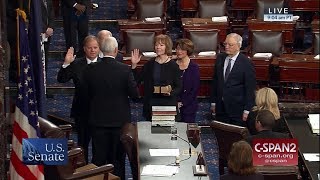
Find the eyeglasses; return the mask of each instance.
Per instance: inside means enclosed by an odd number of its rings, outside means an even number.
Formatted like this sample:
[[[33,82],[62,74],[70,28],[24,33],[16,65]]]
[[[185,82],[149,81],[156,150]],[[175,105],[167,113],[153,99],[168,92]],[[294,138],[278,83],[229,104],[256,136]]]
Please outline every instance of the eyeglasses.
[[[232,47],[236,45],[237,44],[232,44],[224,42],[223,45],[226,46]]]

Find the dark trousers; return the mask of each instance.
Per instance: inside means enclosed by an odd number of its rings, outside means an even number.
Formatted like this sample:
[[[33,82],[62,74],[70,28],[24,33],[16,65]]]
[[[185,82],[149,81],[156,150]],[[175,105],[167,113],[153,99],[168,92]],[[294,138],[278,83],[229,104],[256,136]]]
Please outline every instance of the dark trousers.
[[[92,137],[93,154],[92,163],[98,166],[104,165],[107,164],[113,164],[114,166],[114,174],[118,176],[122,179],[125,179],[125,153],[122,145],[120,139],[120,129],[122,128],[110,127],[111,128],[105,127],[91,127]]]
[[[222,122],[235,125],[245,127],[246,125],[244,121],[242,119],[242,114],[236,117],[234,116],[230,116],[226,111],[225,104],[223,103],[221,110],[222,111],[217,112],[216,110],[216,120]]]
[[[48,67],[48,62],[49,48],[50,43],[51,39],[51,37],[48,37],[48,41],[46,42],[44,42],[44,46],[45,56],[45,69],[47,73]]]
[[[76,128],[78,136],[78,145],[82,147],[84,151],[84,154],[86,162],[88,163],[88,149],[91,138],[90,128],[89,128],[88,124],[85,120],[81,120],[81,118],[77,118],[79,119],[75,119],[76,123]]]
[[[64,15],[63,18],[63,25],[65,37],[66,45],[66,50],[73,46],[76,51],[78,48],[78,52],[83,55],[84,55],[83,46],[83,42],[85,38],[88,34],[88,16],[86,15],[85,14],[78,17],[77,17],[73,14],[69,13],[68,15]],[[77,38],[78,40],[78,45],[79,45],[77,49]]]

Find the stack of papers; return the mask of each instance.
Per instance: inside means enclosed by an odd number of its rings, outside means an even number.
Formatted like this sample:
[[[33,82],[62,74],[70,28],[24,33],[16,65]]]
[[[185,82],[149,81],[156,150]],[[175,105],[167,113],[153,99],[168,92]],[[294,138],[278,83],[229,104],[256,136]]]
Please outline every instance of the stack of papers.
[[[151,156],[172,156],[176,157],[179,156],[179,149],[149,149],[150,155]]]
[[[272,53],[257,53],[252,56],[254,57],[267,58],[271,58],[272,57]]]
[[[202,56],[215,56],[216,54],[216,52],[214,51],[205,51],[201,52],[197,55]]]
[[[308,161],[320,161],[320,157],[319,153],[303,153],[304,159]]]
[[[307,120],[310,126],[313,133],[318,134],[320,133],[320,129],[319,125],[320,125],[319,123],[320,119],[319,121],[320,114],[308,114],[309,117],[308,120]]]
[[[293,20],[295,21],[299,19],[301,17],[299,16],[293,16]]]
[[[319,60],[319,56],[320,56],[319,54],[315,56],[314,59]]]
[[[159,17],[152,17],[148,18],[145,18],[146,21],[151,22],[157,22],[161,21],[161,18]]]
[[[144,176],[172,176],[177,173],[178,173],[179,168],[178,166],[174,166],[158,165],[146,165],[143,169],[141,175]]]
[[[226,16],[222,16],[218,17],[212,17],[212,21],[215,22],[227,22],[228,21],[228,17]]]
[[[142,52],[143,56],[148,57],[155,57],[158,55],[154,52],[143,52],[143,54]]]

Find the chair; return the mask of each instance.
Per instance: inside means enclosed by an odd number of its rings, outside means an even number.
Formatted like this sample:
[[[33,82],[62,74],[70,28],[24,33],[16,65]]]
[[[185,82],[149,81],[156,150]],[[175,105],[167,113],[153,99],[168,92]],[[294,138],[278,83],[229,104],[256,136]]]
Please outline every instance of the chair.
[[[225,16],[227,11],[226,10],[226,1],[224,0],[201,0],[199,1],[198,12],[198,17],[201,18],[209,18],[214,17]]]
[[[187,38],[189,38],[194,44],[194,52],[197,53],[201,52],[202,51],[214,51],[218,52],[219,50],[219,30],[188,30],[187,33]]]
[[[224,167],[226,163],[233,143],[244,139],[249,135],[249,130],[245,127],[238,126],[221,122],[217,121],[213,121],[210,126],[216,137],[218,143],[219,151],[219,169],[220,175],[224,174]]]
[[[264,18],[264,13],[265,9],[270,8],[283,8],[284,6],[284,2],[285,4],[284,0],[257,0],[257,5],[256,9],[255,18],[258,19],[263,20]]]
[[[138,180],[139,178],[139,173],[138,154],[138,144],[137,133],[137,129],[136,125],[130,124],[132,123],[128,123],[124,125],[121,131],[121,134],[120,139],[122,143],[129,160],[131,169],[132,175],[133,180]]]
[[[319,32],[315,33],[314,34],[314,38],[313,42],[314,50],[314,54],[320,54],[319,44],[320,40],[319,36]]]
[[[54,175],[54,179],[69,180],[81,179],[90,180],[120,180],[120,178],[119,177],[112,174],[111,173],[115,167],[111,164],[109,164],[98,167],[94,164],[90,164],[79,167],[76,165],[79,158],[79,156],[83,156],[83,152],[81,148],[75,148],[69,151],[68,152],[68,162],[66,165],[56,166],[59,177],[55,176]]]
[[[257,171],[264,175],[264,180],[297,180],[301,179],[300,173],[299,172],[299,168],[296,166],[256,166]]]
[[[38,118],[39,124],[41,137],[46,138],[67,138],[68,140],[68,145],[69,148],[73,146],[73,141],[71,140],[69,140],[70,139],[70,135],[72,130],[72,126],[70,124],[62,125],[57,126],[51,122],[41,117]]]
[[[133,49],[139,49],[141,53],[142,52],[153,52],[154,50],[154,44],[155,32],[153,32],[133,30],[134,31],[127,31],[125,37],[125,54],[130,54]]]
[[[313,32],[313,40],[312,47],[309,48],[302,53],[305,54],[313,54],[315,55],[320,54],[319,45],[320,40],[319,36],[319,32]]]
[[[137,19],[141,20],[142,19],[153,17],[159,17],[164,18],[166,9],[165,10],[164,0],[138,0],[137,5],[137,10],[136,15],[137,13]]]
[[[272,55],[276,56],[280,56],[283,52],[283,37],[282,32],[276,31],[264,31],[256,30],[252,30],[250,31],[251,39],[250,43],[251,49],[251,53],[249,54],[262,53],[272,53]]]

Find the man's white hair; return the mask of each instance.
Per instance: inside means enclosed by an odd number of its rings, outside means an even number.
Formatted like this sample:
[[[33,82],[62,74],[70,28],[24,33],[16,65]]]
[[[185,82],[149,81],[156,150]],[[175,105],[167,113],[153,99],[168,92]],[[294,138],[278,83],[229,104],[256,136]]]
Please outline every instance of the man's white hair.
[[[104,53],[102,54],[106,54],[107,52],[107,54],[114,53],[115,49],[118,48],[118,44],[117,40],[113,37],[108,37],[104,39],[101,42],[100,47],[101,45],[100,50]]]
[[[227,35],[227,38],[233,37],[232,38],[236,39],[236,40],[240,47],[242,46],[242,43],[243,39],[239,34],[235,33],[231,33]]]

